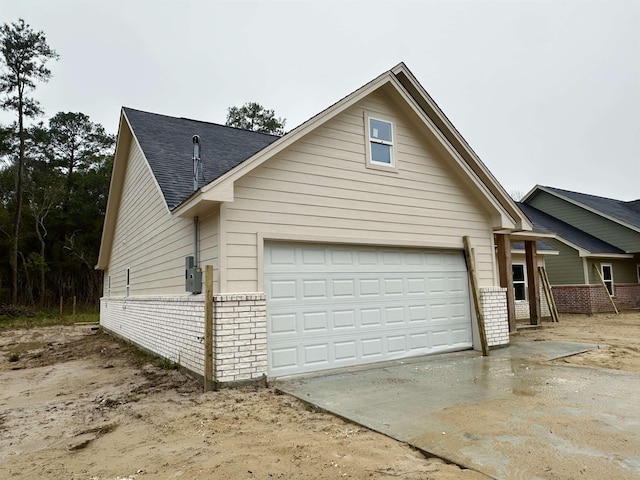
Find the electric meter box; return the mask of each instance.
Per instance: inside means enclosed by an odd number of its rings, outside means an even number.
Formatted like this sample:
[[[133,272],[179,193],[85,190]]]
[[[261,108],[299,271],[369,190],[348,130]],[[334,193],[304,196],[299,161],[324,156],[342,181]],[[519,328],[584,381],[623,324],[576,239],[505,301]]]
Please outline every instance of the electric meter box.
[[[185,290],[192,293],[197,294],[202,293],[202,268],[195,266],[194,256],[186,256],[185,259]]]

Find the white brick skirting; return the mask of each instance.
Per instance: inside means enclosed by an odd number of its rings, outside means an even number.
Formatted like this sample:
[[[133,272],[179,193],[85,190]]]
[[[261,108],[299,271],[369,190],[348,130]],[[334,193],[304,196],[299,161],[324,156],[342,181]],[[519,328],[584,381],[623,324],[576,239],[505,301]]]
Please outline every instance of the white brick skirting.
[[[197,296],[102,298],[100,309],[100,324],[106,329],[162,357],[170,360],[199,375],[204,373],[204,296]]]
[[[170,360],[200,376],[204,376],[204,295],[193,296],[101,298],[100,324],[107,330],[132,342],[145,349]],[[219,383],[235,382],[258,379],[267,374],[267,361],[266,295],[262,293],[214,294],[214,331],[213,336],[214,382]]]
[[[515,312],[517,320],[524,319],[529,319],[530,315],[529,302],[521,300],[519,301],[515,301]],[[541,311],[540,313],[541,317],[549,317],[551,316],[543,286],[541,284],[539,287],[540,292],[539,294],[541,306],[540,307]]]
[[[489,347],[505,346],[509,344],[509,329],[507,303],[506,292],[506,288],[495,287],[480,288],[480,298],[484,319],[487,342]]]

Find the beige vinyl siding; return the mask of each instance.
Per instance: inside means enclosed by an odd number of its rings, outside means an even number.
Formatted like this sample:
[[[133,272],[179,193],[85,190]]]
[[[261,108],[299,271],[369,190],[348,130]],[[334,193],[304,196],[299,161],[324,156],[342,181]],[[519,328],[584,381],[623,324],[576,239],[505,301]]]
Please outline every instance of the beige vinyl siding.
[[[632,230],[561,199],[542,191],[538,191],[527,203],[586,232],[611,244],[627,252],[636,252],[640,251],[640,233]]]
[[[129,154],[126,174],[114,236],[113,246],[108,271],[111,276],[111,296],[125,296],[126,269],[130,268],[130,296],[160,295],[167,294],[185,294],[184,283],[185,256],[193,254],[193,220],[172,216],[153,177],[149,166],[135,140],[131,145]],[[202,261],[213,261],[217,259],[217,215],[212,215],[200,224],[201,249],[206,255],[202,256]]]
[[[234,202],[226,204],[226,244],[228,255],[226,292],[254,291],[258,289],[258,234],[280,238],[304,235],[308,239],[317,238],[327,242],[336,237],[342,241],[396,245],[450,246],[461,249],[463,235],[470,235],[476,251],[480,284],[484,286],[495,286],[493,265],[492,238],[489,215],[479,207],[447,165],[451,160],[445,158],[423,138],[419,138],[414,127],[382,94],[376,93],[342,113],[236,182]],[[398,173],[369,169],[365,165],[364,110],[394,120]]]
[[[558,251],[559,255],[550,255],[545,258],[545,265],[549,279],[550,285],[568,285],[585,284],[583,259],[579,255],[577,250],[557,240],[551,239],[545,239],[544,241]]]

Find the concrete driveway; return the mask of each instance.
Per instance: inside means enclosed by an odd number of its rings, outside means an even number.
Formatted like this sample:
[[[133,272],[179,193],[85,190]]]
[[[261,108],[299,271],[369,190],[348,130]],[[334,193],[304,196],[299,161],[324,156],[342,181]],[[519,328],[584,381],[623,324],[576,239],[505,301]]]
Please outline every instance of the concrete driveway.
[[[409,444],[423,451],[494,478],[506,479],[593,478],[640,479],[640,374],[613,370],[552,364],[550,360],[586,351],[598,345],[550,341],[533,341],[516,338],[508,348],[492,351],[490,357],[484,358],[472,351],[385,363],[372,367],[354,368],[321,375],[300,377],[276,381],[277,388],[328,411]]]

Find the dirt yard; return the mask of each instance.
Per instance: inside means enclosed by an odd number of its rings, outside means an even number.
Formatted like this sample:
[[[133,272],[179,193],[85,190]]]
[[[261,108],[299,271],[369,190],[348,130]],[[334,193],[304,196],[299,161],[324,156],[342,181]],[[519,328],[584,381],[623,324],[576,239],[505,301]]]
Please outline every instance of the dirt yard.
[[[181,478],[188,479],[341,479],[485,479],[481,474],[427,457],[403,444],[323,412],[270,388],[225,389],[218,392],[202,393],[200,384],[172,369],[172,364],[159,362],[116,339],[85,326],[62,326],[0,332],[0,479],[32,479],[133,480]],[[557,361],[640,372],[640,312],[627,312],[619,315],[563,316],[558,324],[545,323],[542,329],[520,333],[528,338],[585,341],[607,345],[597,350]]]

